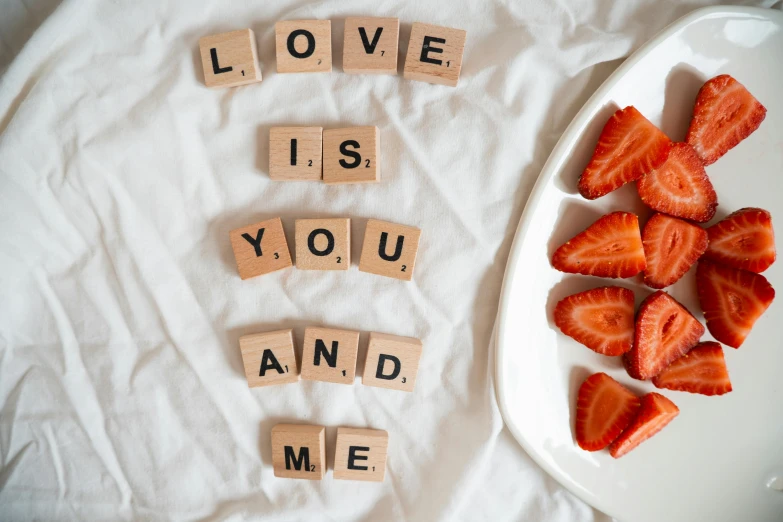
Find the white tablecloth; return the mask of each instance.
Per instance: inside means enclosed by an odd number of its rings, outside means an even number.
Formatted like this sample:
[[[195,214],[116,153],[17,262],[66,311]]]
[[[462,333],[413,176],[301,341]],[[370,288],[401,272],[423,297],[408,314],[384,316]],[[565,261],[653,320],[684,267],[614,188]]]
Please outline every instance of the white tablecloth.
[[[650,0],[586,2],[472,2],[448,0],[425,2],[286,2],[102,1],[2,0],[0,114],[0,520],[414,520],[419,521],[484,520],[583,521],[606,520],[541,472],[503,427],[494,396],[490,340],[507,253],[525,200],[549,152],[579,107],[621,61],[657,31],[698,5]],[[362,330],[359,369],[369,330],[418,337],[425,343],[415,393],[305,381],[280,387],[248,389],[243,372],[237,338],[248,333],[292,327],[299,342],[306,324]],[[408,81],[399,76],[355,76],[341,72],[343,17],[351,15],[395,16],[401,18],[400,55],[404,56],[412,21],[467,29],[463,74],[457,89]],[[381,133],[381,183],[370,185],[326,186],[319,183],[271,182],[267,176],[269,126],[305,124],[324,126],[377,125]],[[354,265],[348,272],[310,272],[291,269],[245,281],[239,280],[228,237],[229,229],[281,215],[291,247],[295,217],[351,216]],[[321,482],[275,479],[271,463],[270,430],[279,421],[326,424],[329,461],[338,425],[386,429],[390,434],[387,476],[382,484],[333,480],[330,470]],[[196,43],[200,36],[245,27],[255,30],[264,82],[234,89],[211,90],[204,87]],[[358,272],[356,265],[368,217],[421,227],[423,233],[413,281],[408,283]],[[274,21],[305,18],[332,19],[334,71],[326,74],[279,75],[275,72]]]

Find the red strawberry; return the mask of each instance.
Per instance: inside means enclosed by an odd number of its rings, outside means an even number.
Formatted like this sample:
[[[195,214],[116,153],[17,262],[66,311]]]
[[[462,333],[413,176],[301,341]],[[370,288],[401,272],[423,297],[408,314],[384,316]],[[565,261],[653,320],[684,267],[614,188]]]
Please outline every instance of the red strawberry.
[[[718,341],[735,348],[741,346],[758,318],[765,312],[775,297],[775,291],[764,276],[747,271],[736,269],[705,260],[701,260],[697,268],[696,277],[699,300],[706,319],[709,331]]]
[[[600,218],[588,228],[559,247],[553,255],[552,264],[556,269],[564,272],[612,278],[629,278],[645,269],[645,259],[637,215],[625,212],[614,212]]]
[[[629,425],[639,407],[639,398],[605,373],[596,373],[587,378],[581,386],[578,392],[576,415],[576,439],[579,446],[583,449],[589,451],[597,451],[606,447],[619,436],[622,431]]]
[[[657,169],[640,178],[637,183],[637,189],[640,197],[645,204],[654,210],[674,216],[699,222],[706,222],[712,219],[718,206],[717,195],[704,168],[702,161],[691,146],[685,143],[675,143],[665,163]]]
[[[634,378],[642,380],[648,379],[656,375],[673,361],[680,357],[698,343],[705,330],[701,323],[692,316],[688,310],[665,292],[657,291],[645,299],[639,309],[636,320],[634,343],[633,349],[624,355],[624,362],[629,375]]]
[[[750,135],[760,126],[766,115],[766,109],[744,86],[728,75],[719,75],[707,81],[699,91],[693,111],[693,115],[685,141],[693,146],[705,165],[710,165]]]
[[[604,127],[591,160],[580,177],[579,184],[579,193],[587,199],[595,199],[605,195],[657,168],[666,161],[671,145],[670,139],[646,118],[633,106],[629,106],[624,109],[616,111]]]
[[[634,293],[630,290],[618,287],[601,287],[571,295],[558,302],[554,311],[555,323],[562,332],[596,352],[604,355],[617,356],[630,350],[633,342],[634,320]]]
[[[709,237],[709,246],[704,257],[731,267],[758,273],[764,272],[776,260],[776,252],[770,212],[756,208],[745,208],[733,213],[707,230]]]
[[[676,360],[651,380],[656,387],[706,395],[721,395],[732,391],[731,385],[721,345],[716,342],[709,341],[700,343],[680,358]]]
[[[642,235],[644,251],[647,263],[644,278],[645,284],[653,288],[659,289],[671,285],[680,279],[701,256],[708,247],[708,239],[707,232],[700,227],[682,220],[659,213],[652,216],[645,226]]]
[[[655,435],[679,414],[679,409],[674,403],[664,396],[655,392],[644,395],[641,399],[637,415],[625,431],[611,444],[610,451],[612,457],[619,458],[636,448],[640,444]]]

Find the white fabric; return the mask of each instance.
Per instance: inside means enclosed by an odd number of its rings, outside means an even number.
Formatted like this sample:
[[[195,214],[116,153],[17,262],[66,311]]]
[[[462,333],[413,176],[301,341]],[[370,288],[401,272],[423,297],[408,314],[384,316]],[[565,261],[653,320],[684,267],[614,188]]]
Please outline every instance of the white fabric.
[[[55,9],[23,47],[21,39],[55,4],[3,0],[3,60],[22,50],[4,71],[0,93],[0,520],[414,520],[418,521],[483,520],[589,521],[608,520],[559,486],[532,462],[503,426],[494,395],[490,339],[507,254],[523,204],[547,156],[576,111],[625,56],[695,5],[651,0],[585,2],[545,1],[315,2],[67,1]],[[369,330],[422,338],[425,348],[414,393],[313,382],[251,390],[246,386],[237,340],[243,334],[292,326],[300,342],[305,324],[362,330],[359,369]],[[404,56],[412,21],[467,29],[463,74],[457,89],[408,81],[399,76],[354,76],[341,72],[343,17],[350,15],[396,16],[401,19],[400,56]],[[269,181],[267,156],[270,125],[378,125],[381,133],[381,184],[348,186]],[[354,266],[342,273],[287,270],[246,281],[239,280],[228,238],[229,229],[281,215],[291,248],[295,217],[351,216]],[[383,484],[335,481],[330,470],[321,482],[275,479],[271,467],[270,428],[284,421],[326,424],[329,462],[338,425],[386,429],[390,434],[387,477]],[[264,82],[234,89],[208,90],[203,83],[196,42],[200,36],[250,26],[256,33]],[[413,281],[407,283],[358,272],[356,266],[367,217],[417,226],[424,230]],[[334,68],[331,74],[281,75],[275,74],[274,21],[306,18],[332,19]]]

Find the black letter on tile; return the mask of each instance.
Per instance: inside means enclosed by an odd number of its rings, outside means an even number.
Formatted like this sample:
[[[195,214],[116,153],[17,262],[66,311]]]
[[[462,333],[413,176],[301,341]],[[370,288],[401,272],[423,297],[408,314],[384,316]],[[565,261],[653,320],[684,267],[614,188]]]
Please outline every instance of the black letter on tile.
[[[343,168],[350,169],[358,167],[361,163],[361,155],[357,152],[347,149],[348,145],[357,149],[360,148],[360,144],[354,140],[348,140],[340,143],[340,151],[342,155],[348,156],[354,159],[354,162],[349,163],[342,159],[339,162]]]
[[[262,256],[261,243],[265,228],[258,229],[257,235],[255,239],[247,233],[243,233],[242,236],[245,239],[254,247],[256,256],[261,257]]]
[[[312,33],[303,29],[299,29],[291,32],[288,37],[287,42],[287,49],[292,56],[296,58],[307,58],[313,54],[316,46],[315,39]],[[307,40],[307,48],[303,53],[299,53],[294,46],[295,40],[298,36],[305,36]]]
[[[382,27],[377,28],[373,38],[372,42],[369,42],[366,32],[365,27],[361,27],[357,30],[359,30],[360,36],[365,50],[367,54],[374,54],[374,51],[377,45],[383,29]]]
[[[265,349],[263,353],[262,358],[259,375],[259,377],[264,377],[267,371],[268,370],[272,369],[276,370],[279,374],[283,374],[284,372],[278,361],[270,349]]]
[[[386,232],[382,232],[381,234],[378,253],[380,257],[384,260],[393,262],[398,260],[401,256],[403,247],[404,240],[404,236],[398,235],[394,254],[390,256],[386,254],[386,250],[388,235]]]
[[[295,470],[301,471],[302,467],[303,463],[306,471],[310,470],[309,447],[301,447],[297,458],[295,454],[292,446],[285,446],[284,449],[285,461],[286,469],[290,471],[292,462]]]
[[[327,256],[333,251],[335,244],[335,240],[333,235],[328,229],[315,229],[308,235],[308,248],[311,253],[316,256]],[[319,234],[323,234],[327,240],[327,247],[323,250],[317,250],[315,243],[315,239]]]
[[[217,52],[216,48],[211,48],[210,51],[211,59],[213,68],[213,72],[215,75],[223,73],[232,71],[233,67],[230,66],[221,68],[219,65],[218,60]]]
[[[291,139],[291,144],[290,163],[291,167],[296,165],[297,153],[297,139]]]
[[[327,365],[332,368],[336,367],[338,350],[338,341],[332,341],[332,350],[330,354],[325,344],[322,339],[316,339],[315,344],[314,363],[313,361],[314,366],[320,366],[320,359],[322,355],[326,361]]]
[[[386,380],[393,380],[399,375],[401,368],[401,364],[400,360],[396,357],[391,355],[384,354],[380,354],[376,374],[376,378]],[[391,374],[387,375],[384,374],[383,371],[386,360],[392,361],[394,368]]]
[[[446,40],[445,39],[428,36],[424,36],[423,45],[420,57],[421,62],[429,63],[438,65],[442,65],[442,60],[440,60],[428,57],[428,53],[442,53],[444,49],[432,47],[429,44],[434,43],[446,44]]]
[[[368,461],[368,457],[364,455],[357,455],[356,452],[358,451],[369,452],[371,448],[363,446],[349,446],[348,466],[347,466],[349,470],[366,470],[369,468],[366,466],[357,466],[354,461],[361,460]]]

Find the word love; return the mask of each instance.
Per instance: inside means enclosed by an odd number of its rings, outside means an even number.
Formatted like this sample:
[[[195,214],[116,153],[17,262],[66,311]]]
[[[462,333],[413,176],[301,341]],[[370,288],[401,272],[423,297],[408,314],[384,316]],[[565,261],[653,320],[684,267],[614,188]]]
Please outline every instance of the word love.
[[[370,219],[366,226],[359,265],[360,271],[407,281],[412,279],[421,232],[418,228]],[[323,219],[296,219],[295,224],[296,268],[306,270],[348,270],[351,262],[350,218],[327,218]],[[293,266],[281,219],[274,218],[230,231],[229,236],[240,276],[243,280]]]
[[[360,332],[355,331],[316,327],[307,327],[305,331],[302,353],[301,371],[298,367],[294,347],[293,333],[291,329],[240,336],[239,343],[246,377],[249,388],[292,383],[303,379],[350,385],[354,384]],[[419,339],[372,332],[369,337],[366,361],[362,379],[362,385],[413,392],[423,345]]]
[[[413,23],[403,71],[404,78],[455,87],[459,79],[467,31],[421,23]],[[399,18],[351,17],[345,20],[343,55],[343,68],[346,73],[396,74],[399,36]],[[261,73],[258,65],[256,41],[252,30],[244,29],[203,37],[199,41],[199,45],[206,85],[210,87],[232,87],[261,81]],[[331,20],[295,20],[277,22],[275,26],[277,73],[316,72],[330,72],[332,68]]]
[[[320,127],[274,127],[270,129],[269,152],[269,175],[271,180],[296,181],[323,181],[328,184],[377,182],[380,178],[379,152],[380,146],[380,134],[376,126],[324,130]]]
[[[272,428],[271,435],[273,468],[275,477],[320,480],[324,477],[326,467],[325,450],[325,427],[314,425],[278,424]],[[334,453],[335,458],[333,475],[335,479],[384,482],[389,437],[387,431],[379,430],[338,427]]]

